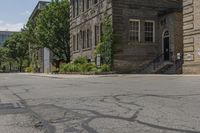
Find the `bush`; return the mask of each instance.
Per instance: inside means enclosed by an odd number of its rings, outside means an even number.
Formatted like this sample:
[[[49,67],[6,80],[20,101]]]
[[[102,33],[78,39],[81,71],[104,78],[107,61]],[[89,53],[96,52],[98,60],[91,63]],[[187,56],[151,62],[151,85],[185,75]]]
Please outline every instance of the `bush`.
[[[25,72],[29,73],[33,72],[33,68],[31,67],[26,67],[25,70]]]
[[[70,63],[68,64],[62,64],[61,67],[60,71],[61,73],[72,72],[80,72],[81,71],[80,66],[79,64],[74,64]]]
[[[104,65],[101,66],[100,69],[101,72],[110,72],[110,68],[109,65],[104,64]]]
[[[82,64],[80,65],[81,69],[81,72],[95,72],[97,69],[95,64],[88,63],[86,64]]]
[[[59,72],[59,68],[54,67],[56,66],[51,66],[51,72],[54,73],[58,73]]]
[[[87,64],[88,63],[87,58],[83,56],[80,56],[76,58],[73,62],[75,64]]]
[[[89,63],[83,64],[77,64],[72,63],[68,64],[62,64],[60,70],[61,73],[74,72],[96,72],[97,70],[96,65],[94,64]]]

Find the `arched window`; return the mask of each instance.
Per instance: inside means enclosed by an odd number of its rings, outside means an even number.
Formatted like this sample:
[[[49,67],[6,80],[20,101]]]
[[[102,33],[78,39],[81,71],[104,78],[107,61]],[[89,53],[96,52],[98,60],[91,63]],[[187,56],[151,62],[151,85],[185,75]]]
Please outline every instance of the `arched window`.
[[[169,31],[168,30],[164,32],[164,36],[162,37],[166,38],[164,37],[169,37]]]

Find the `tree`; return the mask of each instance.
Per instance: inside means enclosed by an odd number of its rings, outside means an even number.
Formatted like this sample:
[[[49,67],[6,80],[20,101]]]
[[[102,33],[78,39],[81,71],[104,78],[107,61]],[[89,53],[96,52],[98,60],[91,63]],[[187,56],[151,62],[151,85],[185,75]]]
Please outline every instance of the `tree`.
[[[6,59],[7,49],[3,47],[0,47],[0,69],[2,69],[2,63],[5,62]]]
[[[52,53],[59,59],[62,59],[69,63],[70,59],[70,46],[69,42],[70,36],[69,31],[70,23],[70,19],[69,15],[70,11],[69,2],[68,0],[52,0],[52,1],[46,8],[41,11],[38,17],[37,19],[36,17],[36,22],[35,27],[36,25],[34,32],[35,32],[36,40],[38,41],[37,45],[38,44],[43,47],[49,48]]]
[[[29,48],[27,43],[25,39],[26,39],[24,32],[19,32],[21,33],[15,33],[12,35],[5,41],[4,46],[7,50],[7,58],[10,60],[16,61],[18,63],[19,71],[22,72],[22,67],[25,60],[27,60],[28,56],[28,50]]]

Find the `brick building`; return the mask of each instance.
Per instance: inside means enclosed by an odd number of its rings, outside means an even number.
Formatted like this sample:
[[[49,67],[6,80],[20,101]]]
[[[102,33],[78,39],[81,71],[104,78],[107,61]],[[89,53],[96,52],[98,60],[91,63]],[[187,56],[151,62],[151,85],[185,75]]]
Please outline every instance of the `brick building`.
[[[71,21],[70,34],[71,54],[72,60],[81,55],[86,57],[93,62],[95,58],[93,54],[96,46],[100,40],[101,35],[103,34],[102,27],[102,23],[105,17],[105,13],[112,18],[114,42],[113,47],[113,70],[120,73],[179,73],[182,65],[179,60],[181,55],[183,54],[182,21],[182,0],[71,0]]]
[[[183,73],[188,74],[193,74],[200,73],[200,33],[200,1],[198,0],[183,0],[183,26],[184,34],[183,32],[184,40],[184,60]]]

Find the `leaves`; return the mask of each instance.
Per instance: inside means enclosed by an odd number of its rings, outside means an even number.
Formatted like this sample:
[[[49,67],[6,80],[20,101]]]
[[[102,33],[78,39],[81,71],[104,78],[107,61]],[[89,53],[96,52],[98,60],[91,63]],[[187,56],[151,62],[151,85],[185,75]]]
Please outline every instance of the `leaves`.
[[[28,53],[29,47],[27,41],[26,42],[25,32],[18,32],[20,33],[15,33],[10,36],[4,43],[3,48],[2,48],[4,51],[3,55],[5,60],[8,61],[10,61],[17,62],[19,66],[20,71],[22,71],[22,67],[23,63],[28,57]]]
[[[106,64],[110,66],[111,66],[112,62],[112,22],[110,17],[105,14],[106,17],[105,18],[103,25],[103,35],[102,35],[100,43],[97,45],[96,49],[95,54],[100,54],[100,56],[101,54],[102,64]]]
[[[70,20],[69,15],[69,1],[67,0],[53,0],[45,9],[41,11],[36,19],[34,33],[35,36],[38,43],[36,43],[42,47],[46,47],[50,49],[53,53],[55,55],[60,59],[64,59],[67,62],[71,61],[70,60],[70,46],[69,41],[70,37],[69,30],[70,25],[69,20]]]

